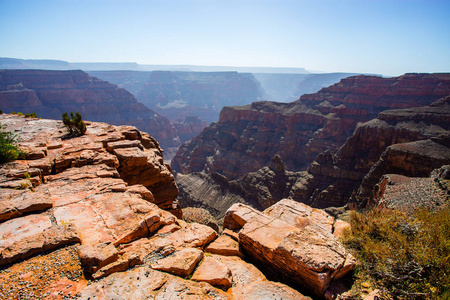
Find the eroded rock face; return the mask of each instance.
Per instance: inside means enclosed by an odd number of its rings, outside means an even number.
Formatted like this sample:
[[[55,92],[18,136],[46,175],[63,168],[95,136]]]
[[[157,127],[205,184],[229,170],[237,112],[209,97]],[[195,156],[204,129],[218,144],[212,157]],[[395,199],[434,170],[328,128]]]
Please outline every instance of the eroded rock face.
[[[64,112],[80,112],[84,120],[103,122],[116,125],[126,124],[135,126],[141,130],[149,133],[157,139],[169,153],[172,148],[176,148],[180,145],[180,141],[173,126],[168,119],[157,114],[136,100],[129,92],[114,85],[91,76],[81,71],[18,70],[1,70],[0,75],[0,99],[3,111],[8,113],[13,111],[25,113],[35,112],[39,117],[59,120]]]
[[[184,175],[179,173],[176,174],[176,179],[180,192],[179,200],[182,207],[197,206],[205,207],[220,221],[233,203],[243,203],[260,210],[264,210],[272,205],[285,198],[290,198],[297,201],[303,201],[309,204],[308,198],[314,190],[312,183],[314,177],[306,172],[295,172],[287,171],[283,162],[279,156],[276,154],[269,164],[255,172],[248,173],[240,179],[230,180],[226,177],[215,172],[211,174],[207,174],[203,172]]]
[[[227,213],[224,222],[224,227],[239,231],[239,242],[246,254],[278,274],[282,280],[299,285],[309,290],[317,296],[323,297],[332,281],[341,278],[355,267],[355,260],[332,234],[329,225],[332,218],[324,213],[317,212],[291,200],[283,200],[279,207],[269,208],[266,213],[262,213],[242,204],[234,204]],[[279,213],[282,209],[288,213],[286,217]]]
[[[384,78],[372,76],[356,76],[343,79],[339,82],[314,94],[304,95],[297,101],[291,103],[257,102],[242,107],[225,107],[221,112],[219,122],[211,124],[197,137],[182,146],[172,162],[173,169],[184,174],[203,171],[208,173],[217,172],[231,179],[235,179],[249,172],[253,172],[268,164],[272,157],[278,153],[285,163],[288,170],[305,170],[318,154],[326,150],[334,150],[340,147],[353,132],[358,122],[366,122],[376,117],[378,113],[388,109],[414,107],[427,105],[440,98],[450,94],[450,74],[406,74],[396,78]]]
[[[407,212],[412,213],[420,209],[424,209],[435,210],[448,205],[450,199],[450,195],[449,191],[450,187],[448,183],[449,178],[446,178],[446,172],[450,171],[450,166],[446,165],[433,171],[430,177],[411,177],[395,174],[387,174],[382,177],[380,181],[373,189],[369,204],[369,206],[378,206],[398,209]]]
[[[1,264],[7,264],[40,252],[78,241],[84,246],[85,266],[93,271],[110,258],[118,255],[115,247],[151,234],[161,226],[175,222],[176,217],[160,208],[168,209],[176,214],[181,212],[175,201],[178,192],[172,174],[162,160],[161,150],[154,139],[129,126],[116,127],[111,125],[87,122],[87,134],[80,137],[61,140],[66,130],[60,121],[42,120],[9,115],[0,115],[0,122],[9,130],[15,131],[21,138],[19,146],[25,149],[44,148],[45,156],[26,160],[19,160],[2,165],[0,171],[1,198],[0,203],[0,232]],[[135,168],[139,165],[143,173],[146,169],[152,170],[141,180],[129,180],[131,171],[120,167],[124,158],[114,153],[116,149],[124,150],[137,148],[140,154],[129,157],[127,163]],[[145,157],[145,162],[139,161],[140,157]]]
[[[354,133],[340,149],[334,154],[330,152],[322,153],[311,165],[308,171],[314,176],[313,182],[316,190],[312,204],[317,207],[332,206],[340,206],[346,204],[352,193],[356,193],[360,201],[356,205],[362,207],[366,205],[371,192],[384,174],[394,173],[409,176],[428,176],[432,170],[448,163],[449,159],[450,103],[450,96],[440,99],[428,106],[404,109],[383,111],[377,118],[363,124],[356,129]]]

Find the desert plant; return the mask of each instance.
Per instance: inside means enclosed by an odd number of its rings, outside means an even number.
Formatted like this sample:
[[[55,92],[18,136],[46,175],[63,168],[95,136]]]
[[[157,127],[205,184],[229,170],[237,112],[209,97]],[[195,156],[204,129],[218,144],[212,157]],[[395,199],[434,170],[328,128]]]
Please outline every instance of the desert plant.
[[[358,260],[356,274],[357,282],[370,282],[384,292],[388,298],[401,299],[450,299],[450,207],[437,211],[418,210],[411,216],[397,210],[377,209],[364,213],[352,212],[351,217],[351,229],[343,238],[344,245],[354,253]]]
[[[7,131],[0,123],[0,163],[2,164],[16,159],[23,153],[17,146],[18,139],[18,135],[10,131]]]
[[[183,216],[183,220],[189,223],[192,222],[203,224],[208,226],[217,231],[219,231],[219,226],[216,219],[210,214],[210,212],[205,209],[201,208],[192,207],[182,208]]]
[[[21,112],[18,112],[17,115],[19,116],[23,116],[25,115]]]
[[[76,112],[74,116],[73,112],[70,112],[70,118],[69,116],[67,112],[63,113],[62,117],[63,121],[64,124],[69,131],[70,136],[71,135],[81,135],[85,134],[86,130],[86,126],[84,122],[80,113]]]
[[[35,112],[31,113],[25,114],[25,117],[28,117],[37,118],[37,114]]]

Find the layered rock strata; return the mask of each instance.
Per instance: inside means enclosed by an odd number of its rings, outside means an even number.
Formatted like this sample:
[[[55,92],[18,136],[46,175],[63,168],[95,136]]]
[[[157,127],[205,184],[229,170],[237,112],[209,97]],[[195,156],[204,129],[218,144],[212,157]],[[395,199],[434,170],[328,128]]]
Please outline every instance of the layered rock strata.
[[[322,212],[316,212],[301,204],[291,200],[283,200],[262,213],[242,204],[235,204],[228,210],[224,220],[224,227],[239,231],[239,243],[246,254],[273,271],[275,270],[281,279],[309,290],[318,297],[324,297],[332,299],[337,296],[327,291],[333,281],[343,277],[355,267],[355,260],[345,249],[332,234],[333,218]]]
[[[179,193],[169,167],[164,164],[160,148],[152,137],[130,126],[117,127],[104,124],[87,122],[87,134],[76,138],[62,139],[66,130],[62,122],[19,117],[10,115],[0,115],[0,121],[6,129],[15,131],[21,137],[20,147],[29,153],[42,153],[25,160],[19,160],[2,165],[0,171],[0,182],[2,199],[0,203],[1,264],[7,264],[34,254],[74,242],[81,242],[84,250],[93,256],[88,265],[100,263],[103,259],[95,257],[99,255],[107,260],[115,249],[119,245],[150,234],[163,225],[175,222],[176,217],[162,208],[180,216],[181,211],[175,200]],[[139,180],[133,176],[133,170],[140,170],[143,176]],[[138,154],[126,155],[122,151],[134,151]]]
[[[450,96],[440,99],[428,106],[414,108],[383,111],[377,118],[363,124],[356,129],[354,133],[336,153],[324,152],[312,163],[308,171],[314,176],[315,194],[311,203],[315,206],[322,207],[326,205],[337,206],[344,205],[353,194],[352,202],[361,207],[365,207],[372,190],[384,174],[394,173],[409,176],[429,176],[432,170],[450,162],[450,151],[449,145],[450,127]]]
[[[1,70],[0,75],[0,109],[8,113],[13,111],[25,113],[35,112],[40,118],[61,119],[61,115],[65,112],[80,112],[85,120],[101,122],[118,125],[132,125],[143,131],[148,132],[160,142],[165,150],[179,146],[180,142],[175,129],[168,119],[157,114],[139,102],[129,92],[110,83],[91,76],[81,71],[55,71],[33,70]]]
[[[219,122],[211,124],[197,137],[182,146],[173,160],[172,166],[175,171],[185,174],[203,171],[208,173],[217,172],[231,179],[236,179],[249,172],[253,172],[266,165],[275,154],[279,154],[290,171],[305,170],[318,154],[326,150],[336,150],[350,137],[358,123],[368,121],[376,117],[378,113],[388,109],[413,107],[427,105],[440,98],[450,94],[450,74],[406,74],[396,78],[384,78],[373,76],[356,76],[343,79],[339,82],[314,94],[304,95],[298,100],[292,103],[256,102],[246,106],[234,107],[225,107],[221,112]]]
[[[179,200],[182,207],[202,207],[211,212],[216,219],[221,220],[230,206],[235,203],[241,203],[249,205],[259,210],[263,210],[274,204],[282,199],[287,198],[308,203],[307,199],[314,191],[312,183],[314,177],[306,172],[295,172],[287,171],[283,162],[279,156],[275,155],[272,159],[269,165],[262,168],[256,172],[251,172],[239,179],[233,180],[229,180],[224,176],[217,173],[208,174],[201,172],[184,175],[180,173],[176,174],[176,179],[180,192]]]

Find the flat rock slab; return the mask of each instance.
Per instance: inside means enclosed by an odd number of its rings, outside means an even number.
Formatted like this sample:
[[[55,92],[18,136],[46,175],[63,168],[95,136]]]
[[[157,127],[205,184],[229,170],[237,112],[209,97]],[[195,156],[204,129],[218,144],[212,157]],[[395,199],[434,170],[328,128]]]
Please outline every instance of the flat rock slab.
[[[10,220],[0,224],[0,247],[8,247],[17,242],[27,237],[35,235],[41,233],[46,229],[51,227],[52,223],[49,215],[41,214],[34,214]]]
[[[236,256],[229,256],[213,255],[213,258],[227,266],[230,271],[232,275],[232,287],[241,287],[258,281],[262,281],[267,280],[264,274],[252,264],[246,262],[240,258]]]
[[[0,247],[0,265],[3,265],[11,263],[21,259],[27,258],[40,252],[50,250],[72,243],[79,243],[80,240],[75,230],[72,226],[51,226],[38,233],[24,237],[5,247]]]
[[[197,265],[203,257],[203,251],[195,248],[188,248],[178,251],[174,252],[172,255],[159,260],[151,264],[152,269],[168,272],[178,276],[185,277],[192,274],[193,271]]]
[[[221,235],[213,242],[205,248],[205,251],[214,254],[222,255],[227,256],[237,256],[243,258],[244,256],[240,250],[240,248],[239,243],[227,235]]]
[[[154,270],[148,267],[138,267],[127,271],[113,274],[103,279],[88,286],[78,295],[80,299],[84,300],[109,299],[132,299],[136,300],[145,299],[156,299],[160,300],[173,299],[229,299],[229,295],[220,290],[215,288],[208,284],[203,282],[195,282],[187,280],[165,273]]]
[[[300,293],[293,289],[281,283],[274,282],[268,281],[260,281],[241,287],[234,287],[227,292],[235,299],[238,300],[259,300],[263,299],[272,300],[313,300],[309,297],[306,297]]]
[[[262,212],[267,215],[281,220],[293,226],[301,228],[309,224],[313,224],[323,229],[328,232],[333,233],[333,228],[334,218],[322,210],[313,208],[305,204],[288,199],[284,199],[269,207]]]
[[[231,287],[232,283],[232,276],[231,271],[226,265],[212,257],[206,256],[202,262],[195,271],[191,279],[195,281],[199,281],[206,282],[216,287],[226,290]]]

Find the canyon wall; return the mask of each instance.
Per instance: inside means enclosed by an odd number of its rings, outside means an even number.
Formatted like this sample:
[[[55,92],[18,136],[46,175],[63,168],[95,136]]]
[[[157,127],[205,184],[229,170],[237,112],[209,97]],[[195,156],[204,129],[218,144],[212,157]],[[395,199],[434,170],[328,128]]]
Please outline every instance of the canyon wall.
[[[427,105],[433,101],[450,94],[450,74],[406,74],[400,77],[388,78],[361,75],[347,78],[314,94],[303,95],[300,99],[292,103],[256,102],[250,105],[235,107],[225,107],[221,112],[219,122],[211,124],[198,136],[181,146],[171,165],[175,171],[185,174],[196,172],[217,172],[231,179],[236,179],[249,172],[253,172],[266,165],[275,154],[279,154],[289,170],[296,171],[305,170],[319,154],[326,150],[335,151],[351,136],[358,123],[368,121],[376,117],[378,113],[388,109],[413,107]]]
[[[62,112],[80,112],[85,120],[105,122],[118,125],[132,125],[155,136],[165,150],[172,151],[180,145],[180,141],[173,126],[168,119],[156,113],[137,101],[129,92],[110,83],[91,76],[81,71],[55,71],[33,70],[1,70],[0,75],[0,108],[5,112],[13,111],[25,113],[36,112],[39,117],[55,119],[61,119]]]

